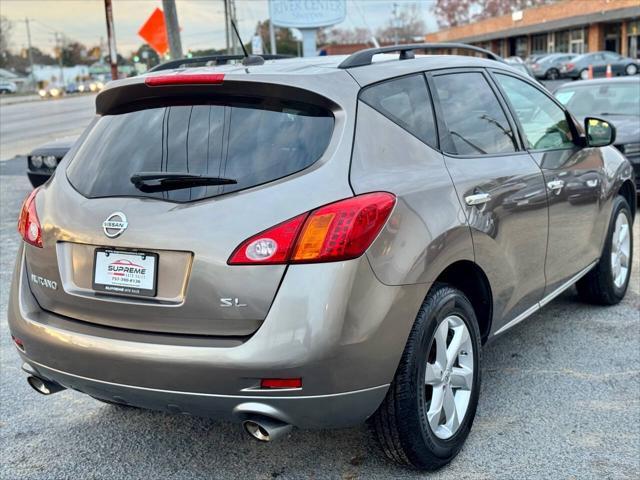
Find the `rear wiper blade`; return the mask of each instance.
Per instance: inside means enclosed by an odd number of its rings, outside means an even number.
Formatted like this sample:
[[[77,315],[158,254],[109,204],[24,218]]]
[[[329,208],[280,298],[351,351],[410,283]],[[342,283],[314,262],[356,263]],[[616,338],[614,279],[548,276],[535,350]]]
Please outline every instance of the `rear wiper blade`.
[[[228,178],[193,174],[178,172],[137,172],[129,178],[136,188],[146,193],[175,190],[194,187],[228,185],[237,184],[237,180]]]

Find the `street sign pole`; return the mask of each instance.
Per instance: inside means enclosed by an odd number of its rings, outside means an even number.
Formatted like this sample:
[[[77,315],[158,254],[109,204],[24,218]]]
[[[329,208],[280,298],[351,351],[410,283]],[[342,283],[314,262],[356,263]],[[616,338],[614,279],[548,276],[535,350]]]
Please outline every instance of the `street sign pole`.
[[[180,33],[175,0],[162,0],[163,6],[171,57],[173,59],[178,59],[183,57],[181,42]]]
[[[304,57],[316,56],[316,36],[317,28],[313,28],[299,28],[303,38],[302,55]]]
[[[105,0],[105,7],[107,30],[107,37],[109,51],[109,55],[111,68],[111,76],[112,80],[118,79],[117,56],[115,33],[113,24],[113,20],[112,5],[111,0]]]
[[[346,16],[346,5],[345,0],[325,0],[321,2],[311,2],[304,0],[269,0],[270,23],[275,26],[289,28],[297,28],[302,33],[303,47],[303,57],[316,56],[316,33],[318,28],[334,25],[342,22]],[[271,38],[272,50],[275,44],[275,39]]]

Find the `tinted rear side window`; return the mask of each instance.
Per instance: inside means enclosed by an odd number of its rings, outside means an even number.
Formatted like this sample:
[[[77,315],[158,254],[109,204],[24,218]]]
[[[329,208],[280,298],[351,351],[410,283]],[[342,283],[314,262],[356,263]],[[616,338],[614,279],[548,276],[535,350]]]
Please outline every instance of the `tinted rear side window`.
[[[454,150],[446,153],[466,155],[496,154],[514,152],[516,148],[515,138],[505,114],[492,90],[484,77],[481,73],[470,72],[435,76],[434,80],[444,119],[452,140]]]
[[[434,148],[437,148],[437,138],[431,102],[428,92],[425,79],[421,73],[384,82],[365,89],[360,96],[361,100],[426,143]]]
[[[334,119],[330,112],[316,107],[282,104],[268,108],[246,104],[170,106],[101,117],[96,123],[68,167],[67,174],[72,185],[82,194],[91,198],[117,196],[144,196],[180,202],[202,199],[251,187],[281,178],[307,168],[320,158],[328,146],[332,134]],[[143,192],[137,189],[130,180],[132,175],[141,172],[176,172],[230,178],[238,181],[235,185],[194,187],[162,192]]]

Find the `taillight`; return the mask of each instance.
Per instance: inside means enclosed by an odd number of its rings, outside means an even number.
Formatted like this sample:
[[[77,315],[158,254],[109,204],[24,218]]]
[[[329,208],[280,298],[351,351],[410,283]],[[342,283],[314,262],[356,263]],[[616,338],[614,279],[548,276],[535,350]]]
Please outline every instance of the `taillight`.
[[[571,70],[576,66],[572,63],[568,63],[566,64],[566,68],[567,70]]]
[[[37,215],[35,198],[39,190],[37,187],[28,196],[23,203],[18,222],[18,230],[24,241],[34,246],[41,248],[43,247],[42,240],[42,229]]]
[[[229,265],[305,263],[328,262],[352,259],[361,256],[372,243],[386,222],[395,204],[396,199],[394,195],[386,192],[376,192],[362,195],[339,201],[293,218],[260,233],[244,241],[234,252],[228,261]]]
[[[150,76],[145,78],[145,84],[149,86],[187,85],[206,84],[222,84],[224,79],[224,74],[220,73],[214,73],[202,74],[194,73],[190,74],[180,73],[174,73],[170,74]]]

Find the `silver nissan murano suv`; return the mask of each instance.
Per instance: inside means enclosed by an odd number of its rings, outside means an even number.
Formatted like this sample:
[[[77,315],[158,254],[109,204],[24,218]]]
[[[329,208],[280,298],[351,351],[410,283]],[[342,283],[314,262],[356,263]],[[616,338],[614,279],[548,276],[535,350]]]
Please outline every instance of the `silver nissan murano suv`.
[[[614,305],[624,297],[630,276],[636,192],[630,163],[614,148],[615,126],[595,117],[580,125],[546,90],[487,51],[463,45],[452,45],[477,56],[443,55],[434,50],[453,46],[424,44],[367,49],[349,56],[272,60],[250,57],[235,65],[162,67],[143,76],[111,82],[96,99],[96,117],[46,184],[30,193],[23,206],[17,227],[24,240],[18,254],[8,312],[10,331],[31,385],[43,395],[70,388],[109,403],[239,421],[253,438],[269,442],[293,428],[345,427],[369,420],[388,458],[428,471],[445,465],[457,454],[469,433],[478,404],[482,345],[530,316],[574,283],[585,302]]]

